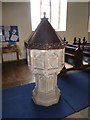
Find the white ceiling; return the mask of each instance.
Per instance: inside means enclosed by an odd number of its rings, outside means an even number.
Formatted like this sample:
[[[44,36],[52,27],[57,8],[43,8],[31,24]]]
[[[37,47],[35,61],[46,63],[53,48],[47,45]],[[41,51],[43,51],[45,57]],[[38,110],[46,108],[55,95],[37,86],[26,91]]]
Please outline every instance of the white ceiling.
[[[0,0],[2,2],[29,2],[31,0]],[[90,0],[66,0],[69,2],[89,2]]]

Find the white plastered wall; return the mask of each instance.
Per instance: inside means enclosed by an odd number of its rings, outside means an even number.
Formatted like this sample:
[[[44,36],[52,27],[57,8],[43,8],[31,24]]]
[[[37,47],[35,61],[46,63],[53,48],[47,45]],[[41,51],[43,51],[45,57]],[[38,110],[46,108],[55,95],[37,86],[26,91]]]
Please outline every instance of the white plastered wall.
[[[0,1],[0,26],[2,26],[2,3]],[[2,44],[0,42],[0,54],[2,51],[1,50]],[[0,55],[0,64],[2,60],[1,57],[1,53]]]
[[[15,26],[14,25],[18,26],[19,30],[19,42],[17,42],[18,45],[20,49],[21,53],[20,59],[21,59],[25,58],[25,54],[24,41],[27,40],[31,33],[31,28],[30,13],[30,3],[28,2],[9,2],[11,3],[7,2],[8,3],[4,2],[6,3],[2,3],[2,8],[3,12],[2,19],[3,17],[2,22],[2,24],[5,25],[11,25]],[[12,53],[8,54],[4,54],[4,61],[11,60],[15,60],[16,58],[16,57],[15,53]]]
[[[90,3],[89,1],[88,8],[88,12],[89,18],[88,16],[89,20],[88,25],[89,30],[88,35],[88,42],[90,42]]]
[[[69,43],[73,43],[73,39],[74,37],[81,38],[81,39],[85,36],[88,42],[88,3],[86,2],[70,2],[68,3],[67,12],[67,30],[64,32],[59,32],[59,33],[63,39],[64,36],[65,38],[66,36],[66,38]]]

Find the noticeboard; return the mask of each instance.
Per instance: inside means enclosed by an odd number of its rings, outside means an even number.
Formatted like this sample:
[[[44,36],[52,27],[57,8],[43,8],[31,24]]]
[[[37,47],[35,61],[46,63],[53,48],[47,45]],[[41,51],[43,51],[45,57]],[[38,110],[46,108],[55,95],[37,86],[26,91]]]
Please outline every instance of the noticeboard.
[[[19,42],[19,35],[18,26],[0,26],[0,42]]]

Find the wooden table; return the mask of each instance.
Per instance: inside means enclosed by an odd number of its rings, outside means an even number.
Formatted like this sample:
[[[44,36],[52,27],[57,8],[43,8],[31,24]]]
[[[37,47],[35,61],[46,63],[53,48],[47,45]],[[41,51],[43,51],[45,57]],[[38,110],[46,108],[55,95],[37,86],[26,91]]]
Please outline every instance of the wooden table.
[[[19,50],[17,46],[15,45],[16,46],[12,46],[2,47],[2,63],[3,61],[3,54],[6,53],[11,53],[15,52],[16,54],[17,61],[19,61]]]

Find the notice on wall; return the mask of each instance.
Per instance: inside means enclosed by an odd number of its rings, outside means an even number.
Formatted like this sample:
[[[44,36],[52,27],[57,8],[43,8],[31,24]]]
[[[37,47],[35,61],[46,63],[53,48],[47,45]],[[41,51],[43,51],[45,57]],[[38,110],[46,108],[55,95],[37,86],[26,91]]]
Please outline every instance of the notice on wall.
[[[0,42],[19,42],[19,33],[18,26],[0,26]]]
[[[10,26],[4,26],[4,30],[6,31],[10,31]]]
[[[8,30],[4,30],[6,31],[3,33],[5,33],[5,37],[9,37],[10,35]]]
[[[18,40],[18,36],[16,35],[12,35],[10,39],[12,41],[17,41]]]

